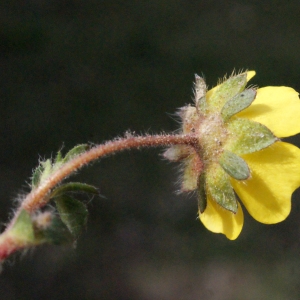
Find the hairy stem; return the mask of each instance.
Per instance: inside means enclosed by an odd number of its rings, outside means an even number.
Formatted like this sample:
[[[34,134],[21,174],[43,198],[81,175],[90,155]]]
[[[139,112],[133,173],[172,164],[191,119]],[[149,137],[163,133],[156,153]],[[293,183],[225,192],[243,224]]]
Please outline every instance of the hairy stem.
[[[180,144],[184,144],[196,147],[198,142],[195,136],[191,135],[150,135],[148,136],[131,136],[107,142],[97,146],[76,157],[65,164],[48,178],[47,180],[36,189],[29,193],[21,204],[20,209],[24,209],[30,212],[32,212],[44,206],[48,201],[47,196],[51,190],[65,178],[83,166],[93,161],[105,156],[128,149],[131,149],[145,147],[156,147]]]
[[[63,165],[56,171],[51,176],[35,189],[30,192],[23,201],[3,233],[0,236],[0,262],[4,261],[9,256],[13,253],[19,250],[31,246],[24,243],[20,243],[15,237],[11,235],[10,229],[13,227],[21,212],[25,210],[30,213],[34,212],[48,203],[51,190],[64,179],[82,167],[93,161],[108,155],[128,149],[132,149],[146,147],[158,147],[182,144],[191,146],[198,150],[199,144],[198,139],[193,135],[149,135],[147,136],[130,136],[106,142],[106,143],[96,146],[85,152],[75,157]]]

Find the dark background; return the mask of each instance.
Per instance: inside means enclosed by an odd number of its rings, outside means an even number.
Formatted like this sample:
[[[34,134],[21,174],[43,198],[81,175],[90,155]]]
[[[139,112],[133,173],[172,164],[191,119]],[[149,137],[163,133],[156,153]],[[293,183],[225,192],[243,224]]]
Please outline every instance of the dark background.
[[[65,150],[84,142],[98,143],[122,135],[129,129],[138,133],[172,132],[178,126],[172,116],[176,109],[191,101],[193,73],[205,74],[208,84],[213,87],[219,78],[235,69],[255,69],[258,75],[250,82],[259,86],[284,85],[300,90],[299,74],[300,70],[300,1],[202,1],[190,0],[112,1],[30,0],[24,1],[2,0],[0,4],[0,128],[1,132],[0,177],[0,221],[5,225],[15,205],[14,201],[26,193],[31,172],[40,158],[48,158],[63,146]],[[19,255],[5,264],[0,279],[0,299],[139,299],[143,300],[228,299],[300,299],[300,216],[299,191],[293,195],[293,211],[286,221],[275,225],[264,225],[256,222],[245,212],[245,224],[239,239],[230,242],[224,236],[211,233],[197,220],[197,203],[195,197],[176,194],[177,167],[159,158],[160,149],[148,149],[117,154],[83,170],[75,178],[98,186],[104,198],[87,199],[90,215],[87,228],[77,243],[76,249],[71,246],[44,246],[23,255]],[[291,140],[299,146],[299,136]]]

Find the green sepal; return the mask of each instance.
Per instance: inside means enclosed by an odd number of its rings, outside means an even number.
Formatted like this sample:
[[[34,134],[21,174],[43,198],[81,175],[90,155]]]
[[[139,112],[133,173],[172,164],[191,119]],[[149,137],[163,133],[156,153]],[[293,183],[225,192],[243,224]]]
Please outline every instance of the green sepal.
[[[82,144],[75,146],[75,147],[68,151],[64,158],[63,157],[62,163],[66,163],[67,162],[76,156],[81,154],[87,150],[88,150],[90,146],[87,144]]]
[[[16,240],[23,241],[25,245],[27,243],[31,243],[31,244],[35,242],[35,238],[33,224],[30,214],[25,210],[23,209],[19,214],[17,218],[14,223],[13,227],[9,230],[10,234],[10,235],[14,236]]]
[[[227,129],[229,133],[229,136],[226,143],[224,148],[238,155],[246,154],[255,152],[265,148],[271,145],[279,139],[265,126],[257,122],[242,118],[236,118],[228,123]]]
[[[197,124],[199,119],[199,116],[196,107],[190,105],[186,105],[188,106],[183,107],[179,110],[178,114],[182,120],[182,128],[183,134],[185,134],[194,133],[196,128],[195,129],[195,124]]]
[[[46,228],[35,228],[35,232],[36,236],[40,243],[47,243],[57,245],[65,244],[66,243],[70,243],[74,241],[74,238],[68,228],[59,217],[54,216],[51,221],[51,224]]]
[[[32,176],[32,180],[31,184],[32,188],[34,188],[38,187],[38,186],[40,182],[41,177],[44,169],[43,165],[39,165],[34,171]]]
[[[247,83],[247,72],[236,75],[230,77],[218,86],[209,99],[209,104],[213,109],[214,110],[218,110],[219,112],[226,102],[242,91],[245,87]]]
[[[245,160],[233,153],[229,151],[225,150],[224,151],[220,157],[219,162],[222,167],[226,172],[228,174],[232,177],[238,180],[245,180],[249,178],[250,174],[250,170]]]
[[[205,175],[203,172],[199,177],[198,180],[198,208],[200,212],[201,213],[203,213],[205,211],[207,204],[206,186],[206,182]]]
[[[61,163],[63,159],[63,157],[61,151],[58,151],[54,161],[54,164]]]
[[[68,228],[74,237],[77,238],[80,234],[82,230],[85,226],[87,222],[88,212],[85,205],[81,202],[67,195],[63,195],[55,200],[56,206],[62,221]]]
[[[206,107],[206,95],[207,87],[204,79],[198,75],[196,73],[195,75],[195,82],[194,87],[195,101],[196,107],[200,109],[202,111],[204,111]]]
[[[219,164],[216,163],[208,169],[206,175],[206,180],[207,190],[215,202],[225,209],[230,211],[236,214],[238,207],[237,200],[228,175]]]
[[[184,192],[188,192],[196,190],[198,187],[198,178],[203,168],[202,162],[200,158],[197,154],[193,154],[184,160],[185,165],[182,179],[182,183],[181,190]]]
[[[249,107],[254,100],[256,96],[256,90],[252,89],[247,89],[232,98],[225,103],[221,111],[221,115],[224,121],[226,121],[232,117],[234,115],[248,107]]]
[[[59,186],[53,190],[50,196],[50,198],[58,197],[68,192],[83,192],[92,194],[97,195],[99,195],[99,192],[97,188],[91,185],[85,184],[86,183],[74,182],[68,182],[70,183],[63,184]]]
[[[52,171],[52,164],[50,159],[45,160],[47,161],[41,162],[42,170],[41,168],[42,172],[42,173],[40,177],[39,183],[43,182],[46,179],[51,175]]]
[[[76,156],[79,155],[89,149],[89,145],[87,144],[81,144],[76,146],[68,152],[67,153],[63,159],[61,152],[59,150],[54,160],[53,161],[53,165],[51,159],[47,159],[46,161],[41,162],[39,166],[34,170],[32,178],[32,189],[37,188],[40,183],[47,179],[50,175],[64,164],[71,160],[72,159]]]

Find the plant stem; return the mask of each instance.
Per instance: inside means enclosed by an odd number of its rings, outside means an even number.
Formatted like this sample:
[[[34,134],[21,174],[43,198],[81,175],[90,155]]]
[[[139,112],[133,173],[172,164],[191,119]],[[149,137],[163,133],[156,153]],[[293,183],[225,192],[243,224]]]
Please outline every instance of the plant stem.
[[[196,137],[192,135],[150,135],[148,136],[131,136],[115,140],[113,140],[97,146],[74,158],[60,168],[54,173],[42,184],[36,189],[29,193],[21,204],[20,209],[24,209],[30,212],[32,212],[44,206],[49,200],[47,196],[53,188],[68,176],[80,168],[93,161],[108,155],[128,149],[131,149],[145,147],[157,147],[181,144],[191,145],[189,146],[197,147],[198,141]]]
[[[10,234],[10,229],[14,226],[15,222],[23,209],[31,213],[46,205],[48,203],[51,190],[64,179],[82,167],[93,161],[108,155],[113,154],[128,149],[132,149],[146,147],[157,147],[184,144],[182,145],[188,145],[197,149],[199,148],[199,143],[197,138],[193,135],[150,135],[146,136],[130,136],[106,142],[106,143],[98,145],[83,153],[75,157],[63,165],[38,187],[29,193],[25,198],[9,223],[5,230],[0,236],[0,262],[4,261],[9,256],[13,253],[27,246],[19,243]]]

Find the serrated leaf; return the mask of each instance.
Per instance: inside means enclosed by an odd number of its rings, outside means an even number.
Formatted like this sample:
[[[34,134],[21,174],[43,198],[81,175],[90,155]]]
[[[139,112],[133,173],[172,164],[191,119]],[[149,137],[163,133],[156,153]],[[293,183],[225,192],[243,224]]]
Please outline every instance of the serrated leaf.
[[[41,162],[41,165],[43,169],[42,173],[40,177],[40,182],[42,182],[50,176],[52,171],[52,164],[50,159],[45,160],[47,161]]]
[[[78,237],[86,223],[87,222],[88,212],[85,205],[81,202],[69,196],[65,195],[63,195],[55,200],[56,206],[62,221],[68,228],[72,234],[75,238]]]
[[[206,181],[205,174],[203,173],[199,176],[198,181],[198,207],[200,212],[202,213],[205,211],[207,204],[206,186]]]
[[[19,214],[13,226],[10,230],[10,235],[14,236],[16,240],[21,240],[25,242],[28,242],[33,243],[35,240],[33,225],[30,214],[25,210],[22,210]]]
[[[222,207],[227,210],[232,211],[230,212],[236,213],[238,208],[236,197],[233,189],[230,182],[229,177],[227,174],[219,164],[216,163],[208,169],[206,175],[206,180],[207,190],[213,199],[217,203]]]
[[[226,121],[232,117],[234,115],[248,107],[249,107],[254,100],[256,96],[256,91],[253,89],[248,89],[238,94],[226,102],[221,111],[221,115],[224,121]]]
[[[44,168],[42,165],[39,165],[34,171],[32,177],[32,184],[31,182],[32,188],[34,188],[38,187],[38,186],[40,182],[41,176],[43,172]]]
[[[222,154],[219,160],[219,162],[222,167],[226,172],[228,174],[232,177],[238,180],[244,180],[248,179],[250,175],[250,171],[248,166],[244,159],[229,151],[225,150]]]
[[[50,198],[52,198],[60,196],[68,192],[83,192],[92,194],[97,195],[99,195],[99,192],[97,188],[91,185],[85,184],[86,183],[75,182],[71,182],[69,183],[63,184],[58,187],[54,189],[50,196]]]
[[[246,119],[240,118],[236,118],[228,123],[227,129],[229,133],[229,136],[224,147],[227,150],[233,152],[238,155],[246,154],[255,152],[265,148],[271,145],[279,139],[265,126],[257,122]]]
[[[80,144],[71,149],[65,156],[62,161],[64,163],[68,162],[70,160],[76,156],[81,154],[87,150],[88,148],[89,150],[89,145],[87,144]]]
[[[245,87],[247,83],[247,74],[246,72],[233,76],[229,77],[229,78],[219,85],[216,88],[213,93],[210,97],[208,101],[210,108],[211,106],[214,111],[219,110],[219,112],[226,102],[242,91]]]
[[[62,162],[63,159],[61,151],[58,151],[54,161],[54,165],[55,164]]]

